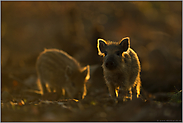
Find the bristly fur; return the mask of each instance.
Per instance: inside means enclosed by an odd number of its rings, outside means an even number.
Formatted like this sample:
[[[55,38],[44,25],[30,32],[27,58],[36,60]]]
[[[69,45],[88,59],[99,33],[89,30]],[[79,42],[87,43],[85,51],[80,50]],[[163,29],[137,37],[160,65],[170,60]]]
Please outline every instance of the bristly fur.
[[[86,83],[87,81],[90,77],[89,65],[83,68],[80,65],[78,61],[71,56],[65,52],[61,50],[55,49],[45,49],[39,56],[37,60],[36,67],[38,75],[39,78],[42,86],[43,94],[48,93],[48,90],[46,84],[47,86],[48,84],[52,91],[56,89],[56,92],[60,95],[58,96],[63,95],[62,92],[66,92],[67,93],[67,97],[72,98],[74,98],[83,99],[87,92],[86,87]]]
[[[98,39],[97,41],[98,55],[103,56],[103,62],[102,66],[104,71],[104,77],[109,90],[111,96],[114,97],[118,97],[118,92],[120,89],[130,91],[130,99],[132,99],[132,96],[131,89],[135,87],[136,85],[137,97],[139,97],[140,93],[140,88],[141,84],[140,77],[140,73],[141,69],[140,62],[137,55],[134,50],[133,51],[130,47],[130,38],[128,37],[126,37],[124,38],[118,42],[108,41],[103,40],[105,39]]]

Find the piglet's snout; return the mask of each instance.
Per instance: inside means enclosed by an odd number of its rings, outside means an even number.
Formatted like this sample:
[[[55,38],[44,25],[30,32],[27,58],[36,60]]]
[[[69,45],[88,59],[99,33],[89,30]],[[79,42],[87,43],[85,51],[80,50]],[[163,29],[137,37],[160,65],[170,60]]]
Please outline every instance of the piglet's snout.
[[[110,70],[112,70],[116,68],[117,66],[117,64],[113,57],[108,57],[110,58],[106,59],[105,63],[105,67]]]

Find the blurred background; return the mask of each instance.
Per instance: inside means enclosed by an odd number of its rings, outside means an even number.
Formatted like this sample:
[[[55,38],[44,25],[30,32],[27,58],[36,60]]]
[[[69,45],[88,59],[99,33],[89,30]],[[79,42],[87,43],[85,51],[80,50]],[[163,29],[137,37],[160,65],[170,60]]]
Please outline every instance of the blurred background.
[[[158,120],[181,121],[182,104],[182,12],[182,1],[174,2],[170,1],[164,2],[122,2],[36,2],[22,2],[3,1],[1,4],[1,90],[2,121],[6,121],[156,121]],[[67,102],[59,101],[50,102],[27,92],[28,89],[37,89],[36,80],[37,82],[37,75],[35,65],[38,55],[46,48],[53,48],[62,49],[75,58],[80,62],[82,66],[91,65],[91,77],[89,94],[81,102],[86,110],[80,110],[76,102],[68,101]],[[130,37],[132,49],[137,52],[140,60],[142,69],[141,73],[142,87],[145,91],[149,93],[149,98],[147,102],[141,99],[124,102],[122,101],[115,105],[108,100],[108,91],[104,81],[101,67],[96,67],[102,65],[102,58],[98,56],[97,45],[97,39],[102,38],[106,40],[118,41],[127,36]],[[55,100],[53,95],[50,97]],[[151,94],[156,96],[155,99]]]
[[[97,38],[102,38],[106,40],[118,41],[127,36],[129,36],[131,40],[131,46],[137,53],[140,59],[142,70],[141,74],[142,84],[143,87],[150,92],[168,92],[182,89],[181,83],[182,55],[182,2],[120,2],[12,2],[1,2],[2,11],[1,30],[1,53],[2,89],[11,90],[17,83],[14,79],[16,78],[24,82],[28,78],[32,78],[29,76],[36,76],[35,62],[38,56],[45,48],[57,48],[65,51],[75,58],[84,66],[88,64],[91,65],[102,64],[102,59],[98,56],[96,44],[97,44]]]

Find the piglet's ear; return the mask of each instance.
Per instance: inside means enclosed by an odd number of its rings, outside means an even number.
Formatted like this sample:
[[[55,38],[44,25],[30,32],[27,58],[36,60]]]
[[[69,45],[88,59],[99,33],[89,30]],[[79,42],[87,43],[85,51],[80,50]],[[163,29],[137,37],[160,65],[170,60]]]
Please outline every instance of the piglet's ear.
[[[123,50],[123,51],[127,51],[128,49],[129,47],[130,49],[130,38],[128,37],[126,37],[122,39],[119,44]]]
[[[104,55],[105,49],[106,45],[107,47],[106,41],[102,39],[98,39],[97,42],[98,54],[100,55]]]

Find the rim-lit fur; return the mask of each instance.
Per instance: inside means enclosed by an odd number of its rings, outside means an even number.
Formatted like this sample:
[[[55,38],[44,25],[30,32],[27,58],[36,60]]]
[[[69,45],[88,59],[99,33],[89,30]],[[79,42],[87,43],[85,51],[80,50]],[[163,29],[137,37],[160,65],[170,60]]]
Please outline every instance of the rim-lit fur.
[[[86,83],[89,78],[89,66],[87,66],[83,68],[80,65],[75,59],[65,52],[61,50],[55,49],[45,49],[39,56],[37,60],[36,66],[37,70],[38,76],[41,82],[43,93],[47,93],[48,92],[47,89],[46,84],[48,84],[51,90],[51,91],[56,90],[56,92],[61,94],[63,91],[64,90],[68,94],[69,98],[75,98],[79,99],[84,98],[87,92],[86,87]]]
[[[103,40],[105,39],[98,39],[97,41],[98,55],[103,56],[103,62],[102,66],[104,70],[104,77],[106,81],[110,94],[112,97],[117,97],[118,95],[118,89],[125,90],[130,90],[134,87],[136,86],[137,93],[137,97],[139,97],[140,93],[140,87],[141,83],[140,78],[140,73],[141,69],[140,62],[136,53],[130,47],[130,41],[129,37],[126,37],[124,38],[118,42],[108,41]]]

